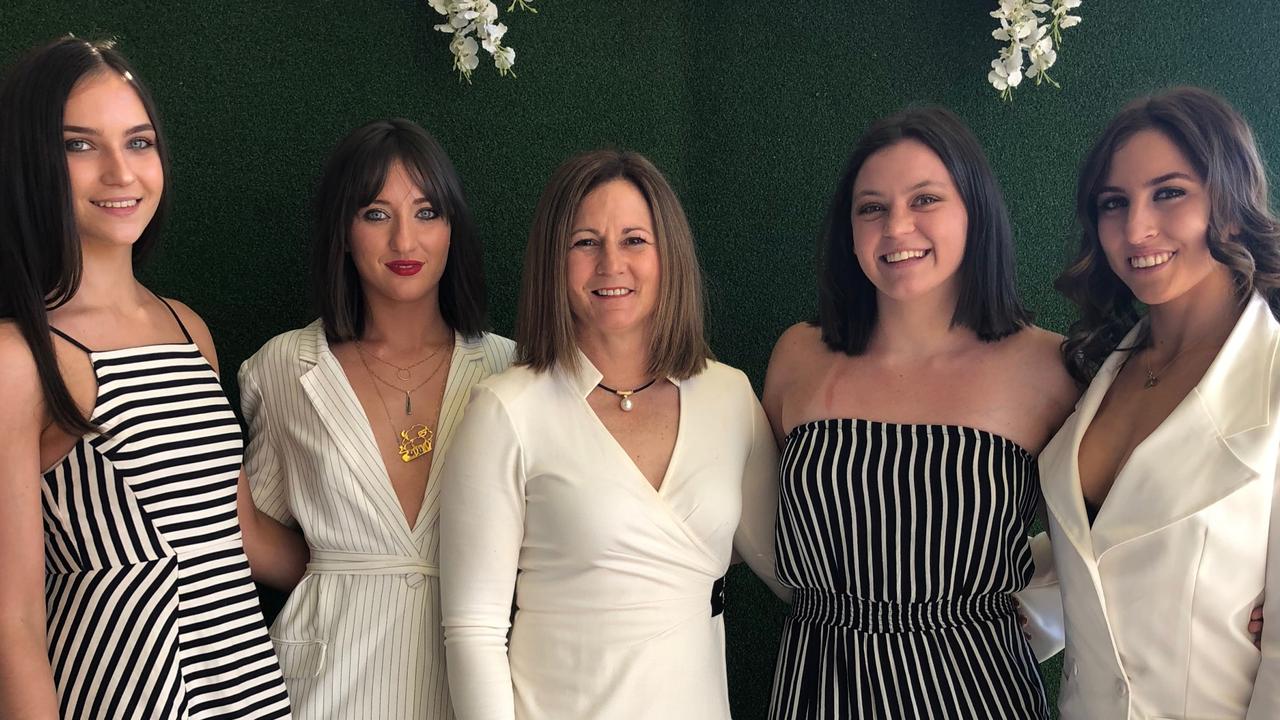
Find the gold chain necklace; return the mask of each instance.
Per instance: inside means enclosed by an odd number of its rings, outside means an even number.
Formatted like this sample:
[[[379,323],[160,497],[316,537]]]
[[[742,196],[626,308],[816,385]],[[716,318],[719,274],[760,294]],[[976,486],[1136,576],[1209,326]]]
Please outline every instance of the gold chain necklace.
[[[368,352],[369,357],[372,357],[376,361],[381,363],[396,370],[396,376],[399,380],[408,381],[412,379],[412,370],[432,359],[451,344],[448,342],[436,349],[420,360],[406,367],[402,367],[381,358],[372,352]],[[364,352],[359,340],[354,341],[357,348]]]
[[[375,392],[383,409],[389,426],[394,432],[398,452],[402,461],[408,463],[431,452],[434,433],[430,427],[423,423],[415,423],[404,429],[398,430],[381,393],[375,388]],[[357,342],[357,353],[364,368],[371,378],[397,391],[405,393],[405,417],[412,417],[412,393],[426,384],[437,374],[450,355],[446,355],[424,381],[407,391],[385,380],[372,372],[364,356],[364,352]]]
[[[1153,388],[1159,384],[1159,376],[1169,370],[1176,361],[1185,353],[1194,348],[1203,344],[1207,338],[1203,338],[1188,345],[1181,350],[1177,352],[1174,356],[1154,372],[1151,368],[1149,362],[1144,362],[1144,370],[1146,377],[1143,387],[1144,390]]]

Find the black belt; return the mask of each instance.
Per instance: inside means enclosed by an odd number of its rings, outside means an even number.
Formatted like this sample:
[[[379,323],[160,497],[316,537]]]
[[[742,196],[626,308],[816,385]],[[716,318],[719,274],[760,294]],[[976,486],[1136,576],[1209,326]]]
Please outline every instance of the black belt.
[[[716,617],[723,613],[725,602],[724,598],[725,582],[725,577],[723,576],[714,582],[711,592],[710,602],[711,606],[711,617]]]

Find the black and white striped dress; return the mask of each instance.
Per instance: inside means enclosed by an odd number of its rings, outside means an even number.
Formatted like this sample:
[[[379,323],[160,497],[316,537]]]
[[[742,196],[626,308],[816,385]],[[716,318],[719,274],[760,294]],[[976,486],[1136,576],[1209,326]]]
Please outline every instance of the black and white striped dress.
[[[57,333],[89,354],[99,387],[92,419],[106,433],[85,435],[68,455],[43,476],[42,493],[46,570],[47,640],[62,718],[86,719],[159,718],[190,720],[289,717],[287,693],[265,627],[243,549],[237,516],[236,495],[242,448],[240,428],[212,370],[188,334],[186,343],[93,352],[61,332]]]
[[[787,437],[781,460],[781,494],[777,532],[778,579],[794,589],[794,602],[784,630],[772,694],[771,717],[776,720],[868,718],[1045,719],[1048,711],[1035,657],[1021,634],[1010,596],[1028,583],[1034,567],[1026,538],[1038,496],[1036,460],[1015,443],[992,433],[959,426],[909,425],[835,418],[797,426]]]

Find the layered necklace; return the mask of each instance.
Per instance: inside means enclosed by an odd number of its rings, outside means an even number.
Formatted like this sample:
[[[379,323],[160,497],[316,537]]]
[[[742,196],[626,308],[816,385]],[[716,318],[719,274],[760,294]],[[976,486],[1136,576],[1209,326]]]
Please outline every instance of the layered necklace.
[[[445,354],[423,381],[407,389],[390,382],[373,372],[365,357],[371,357],[376,361],[396,370],[396,377],[401,380],[412,380],[412,369],[422,365],[438,355],[447,348],[451,347],[452,343],[447,343],[411,365],[402,367],[389,362],[365,350],[359,341],[354,341],[357,353],[365,370],[372,379],[404,395],[404,412],[408,426],[398,430],[381,392],[376,392],[389,425],[394,433],[399,456],[403,462],[407,463],[431,453],[433,447],[434,431],[424,423],[412,423],[413,412],[412,397],[414,393],[432,380],[451,356],[451,353]]]

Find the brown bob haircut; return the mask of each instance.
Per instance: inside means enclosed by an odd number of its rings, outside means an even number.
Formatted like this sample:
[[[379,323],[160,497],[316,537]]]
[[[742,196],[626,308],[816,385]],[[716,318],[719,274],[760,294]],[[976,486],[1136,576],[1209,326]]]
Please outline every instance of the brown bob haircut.
[[[1083,385],[1091,378],[1141,316],[1133,293],[1112,271],[1103,253],[1098,232],[1098,196],[1108,177],[1114,153],[1140,130],[1155,130],[1175,144],[1202,178],[1211,203],[1207,244],[1211,256],[1230,270],[1238,297],[1243,302],[1255,291],[1266,299],[1274,315],[1280,318],[1280,226],[1271,210],[1266,169],[1251,129],[1239,112],[1220,96],[1197,87],[1179,87],[1131,102],[1110,121],[1082,163],[1076,190],[1076,215],[1081,231],[1079,251],[1054,285],[1081,310],[1079,319],[1072,325],[1063,344],[1066,365],[1074,378]],[[1134,349],[1146,346],[1150,338],[1139,337]]]
[[[525,254],[516,331],[516,363],[542,373],[559,365],[577,371],[578,355],[569,297],[567,266],[574,218],[582,201],[593,189],[618,178],[633,184],[645,198],[653,217],[656,245],[659,257],[660,293],[651,323],[648,372],[655,377],[689,378],[701,372],[711,355],[704,333],[705,311],[701,274],[687,217],[667,179],[648,159],[636,153],[611,150],[596,150],[571,157],[554,172],[538,202]]]
[[[356,340],[363,335],[366,309],[362,283],[349,253],[351,229],[357,212],[377,198],[394,163],[400,162],[435,210],[450,223],[450,244],[437,296],[443,319],[450,328],[465,337],[476,337],[488,327],[482,248],[462,192],[460,179],[449,157],[431,135],[415,123],[404,118],[372,121],[352,131],[338,144],[325,165],[315,196],[315,222],[312,247],[312,292],[328,338],[332,342]]]

